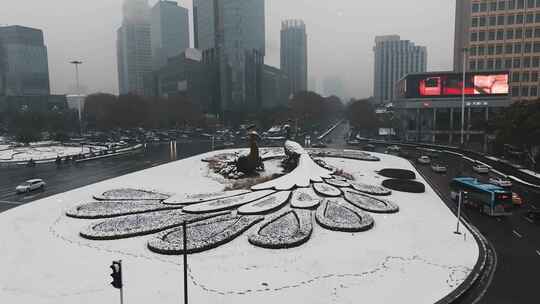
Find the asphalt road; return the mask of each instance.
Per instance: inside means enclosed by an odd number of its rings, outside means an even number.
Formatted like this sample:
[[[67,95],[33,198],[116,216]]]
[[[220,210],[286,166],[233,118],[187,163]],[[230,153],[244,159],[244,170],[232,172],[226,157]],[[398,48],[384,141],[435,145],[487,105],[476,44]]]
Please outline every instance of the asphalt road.
[[[128,156],[109,158],[72,165],[65,165],[57,166],[53,164],[39,165],[33,168],[19,167],[0,167],[0,212],[43,198],[108,179],[145,169],[179,159],[210,151],[210,143],[201,141],[187,144],[176,143],[176,154],[169,143],[154,145],[148,145],[144,152]],[[45,180],[47,185],[44,190],[32,192],[27,194],[15,194],[15,187],[27,179],[40,178]]]

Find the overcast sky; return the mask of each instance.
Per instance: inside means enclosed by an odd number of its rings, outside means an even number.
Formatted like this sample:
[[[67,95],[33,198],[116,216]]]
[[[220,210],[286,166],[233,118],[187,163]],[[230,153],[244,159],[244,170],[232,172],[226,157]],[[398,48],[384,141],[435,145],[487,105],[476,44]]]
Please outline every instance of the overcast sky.
[[[326,77],[340,77],[349,96],[366,97],[372,95],[373,61],[373,51],[374,37],[378,35],[397,34],[420,45],[428,47],[428,70],[451,70],[452,60],[455,1],[447,0],[379,0],[373,1],[343,0],[266,0],[267,64],[279,66],[279,35],[281,20],[287,18],[303,19],[306,23],[309,38],[309,77],[315,77],[320,83]],[[84,61],[81,71],[81,83],[91,92],[106,92],[117,93],[118,89],[116,62],[116,30],[121,22],[121,0],[36,0],[14,1],[2,0],[0,24],[22,25],[44,29],[46,43],[48,47],[51,87],[54,93],[64,94],[74,87],[74,69],[67,63],[75,58]],[[179,0],[180,4],[191,10],[192,0]],[[158,0],[149,0],[152,5]]]

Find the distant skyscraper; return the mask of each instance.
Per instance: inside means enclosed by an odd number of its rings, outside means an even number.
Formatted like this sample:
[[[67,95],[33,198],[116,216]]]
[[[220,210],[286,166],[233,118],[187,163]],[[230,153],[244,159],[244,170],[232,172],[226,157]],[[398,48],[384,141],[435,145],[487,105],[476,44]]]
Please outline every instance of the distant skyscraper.
[[[146,74],[152,71],[151,31],[150,20],[150,9],[146,0],[125,0],[123,6],[123,20],[122,25],[117,32],[117,46],[119,89],[120,94],[132,93],[142,95],[144,92],[144,78]]]
[[[49,95],[50,93],[48,62],[47,49],[44,43],[43,34],[41,30],[20,26],[5,26],[0,28],[0,96]]]
[[[215,112],[220,113],[226,111],[243,111],[256,109],[260,107],[262,102],[262,73],[264,64],[265,48],[265,0],[193,0],[195,47],[203,52],[203,61],[207,62],[213,62],[216,66],[219,83],[217,102]]]
[[[491,71],[509,71],[511,76],[511,93],[513,101],[537,101],[540,96],[540,78],[539,74],[540,62],[540,1],[528,0],[488,1],[456,0],[454,59],[454,71],[462,71],[463,57],[463,49],[469,49],[466,65],[468,71],[486,72]]]
[[[376,102],[389,102],[394,100],[395,89],[395,85],[399,79],[410,73],[426,72],[427,66],[427,48],[422,46],[417,46],[412,42],[408,40],[401,40],[398,35],[389,35],[387,36],[379,36],[375,38],[375,46],[373,50],[375,55],[374,78],[374,97]]]
[[[304,22],[300,20],[287,20],[282,22],[281,37],[281,68],[289,77],[291,93],[293,94],[300,91],[306,91],[308,87],[307,78],[308,78],[307,43],[307,39],[306,28]]]
[[[186,8],[179,6],[177,2],[171,1],[158,1],[152,9],[151,16],[151,30],[152,52],[154,70],[157,70],[167,63],[167,59],[178,55],[185,51],[189,46],[190,41],[189,32],[189,22],[188,11]]]

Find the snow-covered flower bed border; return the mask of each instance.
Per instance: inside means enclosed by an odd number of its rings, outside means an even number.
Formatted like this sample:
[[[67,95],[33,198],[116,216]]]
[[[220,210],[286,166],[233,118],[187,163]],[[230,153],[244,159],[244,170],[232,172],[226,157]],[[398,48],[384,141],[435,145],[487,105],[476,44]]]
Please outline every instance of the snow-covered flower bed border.
[[[291,210],[286,210],[271,217],[263,223],[256,233],[250,235],[248,239],[250,243],[256,246],[272,249],[285,249],[299,246],[308,241],[311,236],[313,230],[312,217],[312,211],[301,209],[289,209]],[[262,231],[271,227],[271,225],[275,225],[284,217],[290,218],[291,214],[293,218],[293,221],[287,221],[287,225],[292,225],[288,231],[294,231],[294,234],[285,235],[273,234],[261,234]]]
[[[316,220],[319,225],[324,228],[335,231],[348,232],[359,232],[368,230],[372,228],[374,224],[374,220],[371,216],[352,204],[348,203],[340,197],[339,199],[325,199],[318,208],[316,212]],[[327,210],[329,206],[336,208],[343,208],[352,213],[353,213],[360,218],[360,222],[343,222],[335,220],[327,215]]]
[[[139,200],[135,201],[97,201],[79,205],[70,209],[65,214],[70,217],[84,219],[94,219],[107,218],[156,211],[178,209],[182,207],[172,206],[174,205],[165,205],[158,200]]]
[[[398,205],[393,202],[389,200],[373,197],[352,189],[343,189],[344,195],[345,200],[357,207],[365,211],[376,213],[395,213],[399,211]]]
[[[173,194],[161,193],[155,190],[147,189],[120,188],[122,189],[116,189],[105,191],[104,193],[92,196],[94,199],[102,201],[103,200],[107,200],[124,201],[122,200],[132,201],[139,200],[137,201],[148,200],[152,200],[150,201],[158,200],[162,201],[168,199]]]

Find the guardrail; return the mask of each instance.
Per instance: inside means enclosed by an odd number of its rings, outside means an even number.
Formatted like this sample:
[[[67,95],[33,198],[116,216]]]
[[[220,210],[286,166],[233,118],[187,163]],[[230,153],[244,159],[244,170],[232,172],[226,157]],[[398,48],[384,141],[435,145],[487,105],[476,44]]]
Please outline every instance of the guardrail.
[[[316,139],[321,140],[323,139],[334,131],[338,126],[344,122],[344,120],[341,120],[338,122],[333,126],[325,132],[320,136]]]

